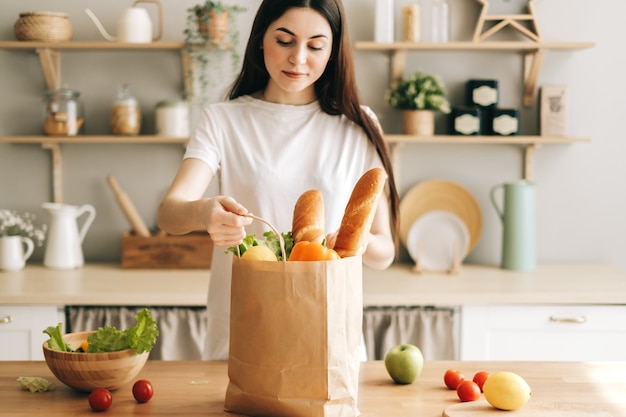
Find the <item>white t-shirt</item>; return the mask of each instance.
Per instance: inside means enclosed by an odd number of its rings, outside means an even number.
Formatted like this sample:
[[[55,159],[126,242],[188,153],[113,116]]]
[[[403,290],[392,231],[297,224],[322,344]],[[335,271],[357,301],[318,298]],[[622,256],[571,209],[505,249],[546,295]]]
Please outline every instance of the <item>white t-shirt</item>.
[[[269,221],[281,232],[290,232],[294,206],[300,194],[311,189],[319,189],[324,196],[326,234],[337,230],[354,186],[363,173],[374,167],[383,167],[374,147],[360,127],[342,116],[334,116],[324,113],[317,102],[300,106],[269,103],[246,95],[233,100],[209,105],[204,109],[198,125],[187,147],[184,158],[196,158],[205,162],[217,175],[220,194],[233,197],[252,213]],[[206,360],[224,360],[228,359],[231,262],[230,255],[224,253],[226,248],[214,247],[207,308],[209,315],[206,355]],[[262,238],[269,228],[256,220],[246,231]]]

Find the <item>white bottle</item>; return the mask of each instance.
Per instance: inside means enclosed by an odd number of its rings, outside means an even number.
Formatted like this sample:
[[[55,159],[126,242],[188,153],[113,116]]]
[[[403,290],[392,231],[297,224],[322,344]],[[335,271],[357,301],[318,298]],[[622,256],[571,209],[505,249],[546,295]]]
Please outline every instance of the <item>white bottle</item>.
[[[394,4],[393,0],[376,0],[375,17],[375,28],[374,41],[380,43],[392,43],[394,40]]]
[[[431,7],[431,42],[444,43],[449,41],[450,21],[450,8],[447,0],[433,0]]]

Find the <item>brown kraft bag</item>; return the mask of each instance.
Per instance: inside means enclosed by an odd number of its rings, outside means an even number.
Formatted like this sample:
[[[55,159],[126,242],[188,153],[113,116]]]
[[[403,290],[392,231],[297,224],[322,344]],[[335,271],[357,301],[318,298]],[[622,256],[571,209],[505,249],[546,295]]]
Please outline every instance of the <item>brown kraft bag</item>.
[[[359,415],[357,400],[360,360],[363,305],[362,296],[362,260],[359,255],[330,261],[277,262],[250,260],[233,257],[231,295],[230,349],[228,365],[229,382],[225,399],[225,411],[251,416],[294,417],[354,417]]]

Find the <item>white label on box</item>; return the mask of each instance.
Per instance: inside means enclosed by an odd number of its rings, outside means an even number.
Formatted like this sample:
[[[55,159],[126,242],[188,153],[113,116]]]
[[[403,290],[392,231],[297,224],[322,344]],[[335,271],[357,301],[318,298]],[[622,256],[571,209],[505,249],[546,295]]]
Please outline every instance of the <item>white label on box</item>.
[[[470,135],[475,133],[479,131],[480,125],[480,119],[477,117],[470,114],[463,114],[455,119],[454,127],[456,131],[461,133],[465,135]]]
[[[486,107],[497,103],[498,99],[498,92],[495,88],[485,85],[483,85],[473,90],[472,95],[473,102],[481,106]]]
[[[567,86],[542,86],[540,90],[540,135],[545,136],[567,136],[568,90]]]
[[[493,119],[493,131],[501,135],[510,135],[518,131],[518,119],[509,115],[503,114]]]

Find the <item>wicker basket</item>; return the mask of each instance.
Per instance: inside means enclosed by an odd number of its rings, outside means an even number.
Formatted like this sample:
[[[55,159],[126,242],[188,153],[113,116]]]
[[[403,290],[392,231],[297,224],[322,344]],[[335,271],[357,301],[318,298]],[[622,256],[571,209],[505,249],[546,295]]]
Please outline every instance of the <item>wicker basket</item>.
[[[19,19],[15,22],[14,27],[16,38],[21,41],[63,42],[70,40],[73,31],[71,22],[67,14],[58,12],[27,12],[19,14]]]

